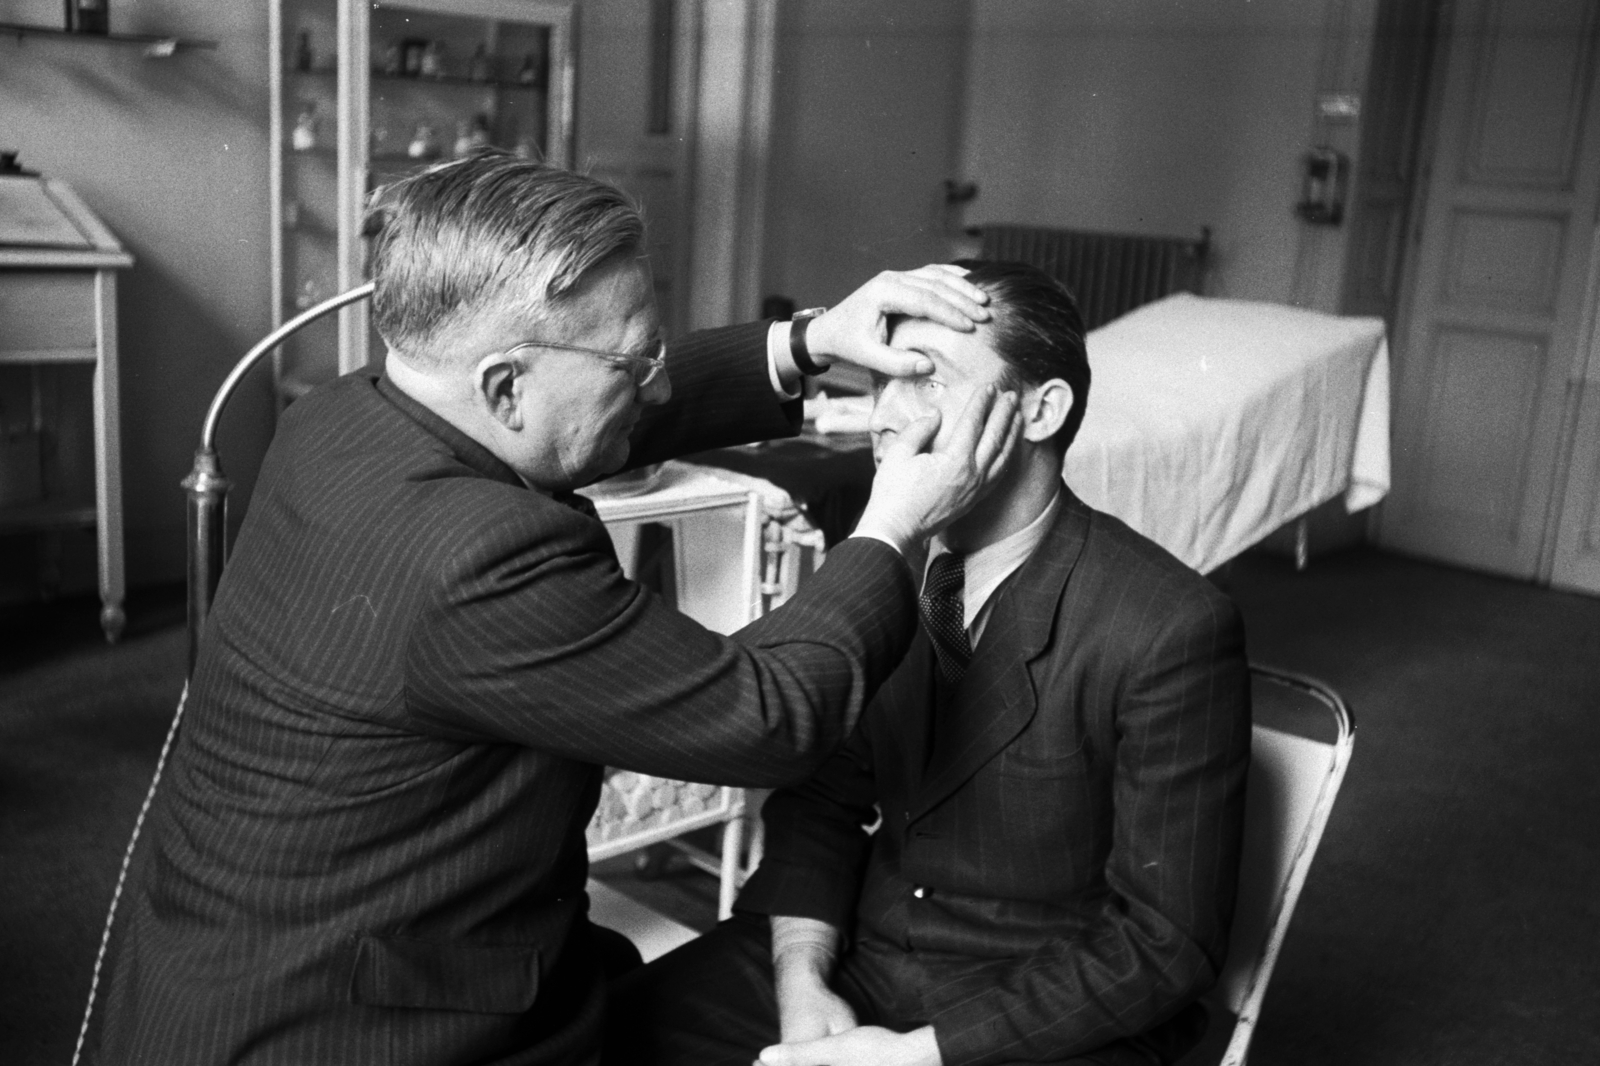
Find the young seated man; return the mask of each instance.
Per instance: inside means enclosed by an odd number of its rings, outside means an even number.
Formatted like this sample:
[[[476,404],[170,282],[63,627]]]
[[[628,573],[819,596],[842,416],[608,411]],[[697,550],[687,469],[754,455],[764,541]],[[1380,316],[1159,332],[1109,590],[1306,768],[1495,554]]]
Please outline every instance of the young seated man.
[[[968,279],[990,293],[992,321],[965,335],[924,320],[899,320],[890,343],[931,358],[935,372],[922,378],[877,380],[871,426],[876,454],[927,408],[951,412],[991,382],[1021,390],[1024,434],[1008,469],[979,504],[931,544],[921,596],[923,629],[844,747],[806,784],[776,792],[765,806],[766,854],[729,922],[626,978],[613,991],[607,1062],[792,1066],[980,1065],[1014,1063],[1171,1063],[1201,1037],[1207,1021],[1197,998],[1218,978],[1234,902],[1250,731],[1247,672],[1241,623],[1233,604],[1204,579],[1118,520],[1088,508],[1061,481],[1062,460],[1085,413],[1090,377],[1080,316],[1070,295],[1051,278],[1025,265],[967,261]]]

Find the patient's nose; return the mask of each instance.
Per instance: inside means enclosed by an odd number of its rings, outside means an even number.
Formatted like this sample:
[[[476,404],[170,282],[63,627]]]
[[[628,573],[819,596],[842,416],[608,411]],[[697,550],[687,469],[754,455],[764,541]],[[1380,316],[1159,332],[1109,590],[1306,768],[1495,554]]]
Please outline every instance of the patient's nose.
[[[908,382],[898,379],[890,379],[877,389],[868,426],[870,433],[898,432],[916,415],[911,406],[912,391]]]

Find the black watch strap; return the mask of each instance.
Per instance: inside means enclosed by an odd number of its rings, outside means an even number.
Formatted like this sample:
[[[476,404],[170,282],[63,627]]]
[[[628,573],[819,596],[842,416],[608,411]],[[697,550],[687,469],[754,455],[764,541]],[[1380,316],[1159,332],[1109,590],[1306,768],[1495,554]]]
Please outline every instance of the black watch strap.
[[[791,358],[796,368],[805,376],[817,376],[826,372],[830,367],[818,364],[810,355],[805,339],[807,329],[811,321],[826,310],[826,308],[816,308],[796,313],[792,318],[789,339]]]

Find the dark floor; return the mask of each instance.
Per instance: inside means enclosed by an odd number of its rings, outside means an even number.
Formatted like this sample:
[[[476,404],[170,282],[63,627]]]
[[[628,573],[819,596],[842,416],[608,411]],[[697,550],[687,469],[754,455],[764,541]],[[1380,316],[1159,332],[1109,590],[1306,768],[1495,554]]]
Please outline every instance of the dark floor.
[[[1245,613],[1253,658],[1321,676],[1346,695],[1359,721],[1355,756],[1265,1004],[1251,1066],[1600,1063],[1600,745],[1600,599],[1565,595],[1364,550],[1319,560],[1302,575],[1274,557],[1247,555],[1224,578]],[[171,590],[131,603],[129,637],[115,649],[98,642],[93,603],[63,604],[41,614],[0,616],[0,1061],[15,1066],[67,1062],[116,868],[182,681],[181,597]],[[606,879],[688,924],[703,926],[713,917],[714,884],[697,872],[638,882],[625,858],[607,865]]]

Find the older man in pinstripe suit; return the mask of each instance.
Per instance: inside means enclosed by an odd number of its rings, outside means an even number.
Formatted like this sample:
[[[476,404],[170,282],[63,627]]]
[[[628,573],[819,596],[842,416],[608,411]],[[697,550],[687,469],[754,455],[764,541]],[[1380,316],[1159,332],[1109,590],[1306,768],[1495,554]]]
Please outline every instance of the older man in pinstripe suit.
[[[1016,397],[989,389],[929,448],[939,419],[925,419],[885,463],[858,534],[837,547],[807,593],[731,639],[706,631],[623,577],[604,528],[574,489],[632,463],[795,431],[797,372],[846,355],[895,373],[919,361],[883,346],[888,313],[924,314],[969,330],[986,297],[948,269],[879,276],[795,338],[765,324],[714,331],[662,349],[637,210],[604,183],[501,155],[482,155],[410,178],[393,191],[374,250],[375,323],[389,345],[387,371],[352,374],[295,402],[282,419],[208,621],[180,734],[135,860],[112,948],[98,1052],[102,1063],[578,1064],[595,1061],[605,990],[593,932],[586,919],[584,830],[598,798],[602,763],[692,780],[758,785],[800,780],[835,748],[914,636],[916,599],[902,552],[970,504],[1015,441]]]
[[[617,992],[619,1027],[607,1036],[612,1061],[673,1066],[762,1063],[772,1066],[982,1066],[1005,1063],[1144,1064],[1172,1062],[1204,1032],[1205,1012],[1195,999],[1215,981],[1224,957],[1235,888],[1249,732],[1248,688],[1241,625],[1233,605],[1201,577],[1115,519],[1086,508],[1060,480],[1063,455],[1083,416],[1090,381],[1080,318],[1070,296],[1053,280],[1026,265],[968,262],[968,279],[991,293],[993,320],[970,333],[912,320],[894,330],[893,345],[930,358],[934,372],[912,380],[879,376],[872,428],[880,458],[927,409],[954,409],[975,390],[997,383],[1022,390],[1023,442],[1012,466],[980,502],[933,543],[921,596],[924,630],[845,746],[806,784],[777,792],[766,804],[767,852],[741,897],[735,919],[625,979]]]

